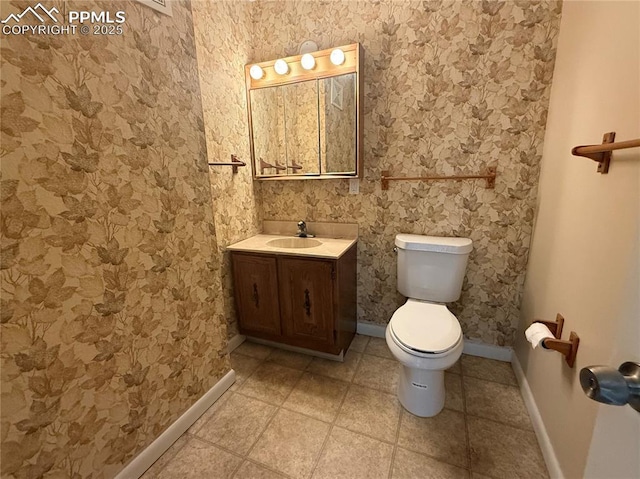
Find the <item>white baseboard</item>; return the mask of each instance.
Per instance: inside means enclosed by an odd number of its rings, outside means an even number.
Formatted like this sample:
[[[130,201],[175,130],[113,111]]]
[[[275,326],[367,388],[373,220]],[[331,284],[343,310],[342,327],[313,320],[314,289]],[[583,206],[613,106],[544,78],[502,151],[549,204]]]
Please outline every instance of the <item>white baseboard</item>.
[[[146,448],[133,458],[121,472],[116,475],[116,479],[137,479],[168,449],[216,400],[220,398],[225,391],[235,382],[236,374],[234,370],[231,370],[220,380]]]
[[[228,340],[227,352],[230,354],[232,352],[238,347],[246,340],[246,336],[239,334],[237,334]]]
[[[365,322],[357,322],[357,333],[362,335],[383,338],[385,337],[386,325],[383,325]]]
[[[480,341],[465,339],[464,342],[464,348],[463,353],[468,355],[475,356],[507,362],[512,362],[513,350],[508,347],[504,347],[480,342]]]
[[[564,479],[564,475],[562,471],[545,426],[528,383],[527,379],[516,355],[514,353],[511,362],[527,409],[545,461],[550,475],[551,479]]]

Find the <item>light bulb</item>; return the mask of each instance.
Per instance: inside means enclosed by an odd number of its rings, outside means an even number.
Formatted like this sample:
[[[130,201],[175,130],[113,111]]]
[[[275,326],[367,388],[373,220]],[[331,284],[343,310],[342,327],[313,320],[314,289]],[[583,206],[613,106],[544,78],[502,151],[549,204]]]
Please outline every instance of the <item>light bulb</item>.
[[[252,78],[256,80],[260,80],[264,75],[264,70],[258,65],[253,65],[250,69],[249,73]]]
[[[309,53],[307,53],[301,56],[301,66],[306,70],[311,70],[315,67],[316,61],[315,63],[315,58]]]
[[[330,59],[331,63],[338,66],[341,65],[345,62],[345,55],[343,51],[341,49],[337,48],[332,51],[330,55]]]
[[[289,67],[285,60],[280,59],[275,62],[274,66],[274,70],[280,75],[284,75],[288,73],[289,71]]]

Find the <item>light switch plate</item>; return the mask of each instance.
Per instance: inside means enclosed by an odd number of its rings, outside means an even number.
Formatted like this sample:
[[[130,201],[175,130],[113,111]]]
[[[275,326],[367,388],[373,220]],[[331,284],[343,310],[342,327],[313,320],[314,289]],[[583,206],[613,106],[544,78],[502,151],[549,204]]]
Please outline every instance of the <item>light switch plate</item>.
[[[350,179],[349,182],[349,193],[352,194],[358,194],[359,192],[359,180],[360,179],[356,178],[354,179]]]

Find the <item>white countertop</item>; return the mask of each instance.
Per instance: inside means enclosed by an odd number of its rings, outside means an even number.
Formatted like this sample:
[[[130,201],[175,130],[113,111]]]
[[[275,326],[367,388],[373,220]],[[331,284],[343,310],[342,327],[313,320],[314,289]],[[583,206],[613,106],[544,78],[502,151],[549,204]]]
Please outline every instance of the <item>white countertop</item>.
[[[332,238],[319,236],[312,238],[323,243],[317,246],[305,248],[287,248],[275,247],[267,244],[270,240],[288,238],[297,238],[294,236],[290,236],[266,234],[259,234],[239,242],[226,247],[231,251],[261,253],[281,255],[312,257],[331,259],[337,259],[343,255],[353,245],[357,242],[357,238]]]

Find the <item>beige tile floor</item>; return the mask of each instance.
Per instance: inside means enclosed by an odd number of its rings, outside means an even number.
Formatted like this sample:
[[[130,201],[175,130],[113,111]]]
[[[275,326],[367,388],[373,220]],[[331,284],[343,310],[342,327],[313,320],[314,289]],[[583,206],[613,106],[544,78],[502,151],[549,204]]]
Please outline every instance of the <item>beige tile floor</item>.
[[[144,474],[143,479],[196,478],[265,478],[341,478],[350,479],[401,478],[405,479],[444,478],[547,478],[548,474],[510,364],[465,355],[445,375],[447,392],[445,409],[434,418],[419,418],[403,410],[395,395],[399,366],[389,352],[383,339],[356,336],[343,364],[246,342],[231,354],[231,363],[237,374],[237,382]]]

